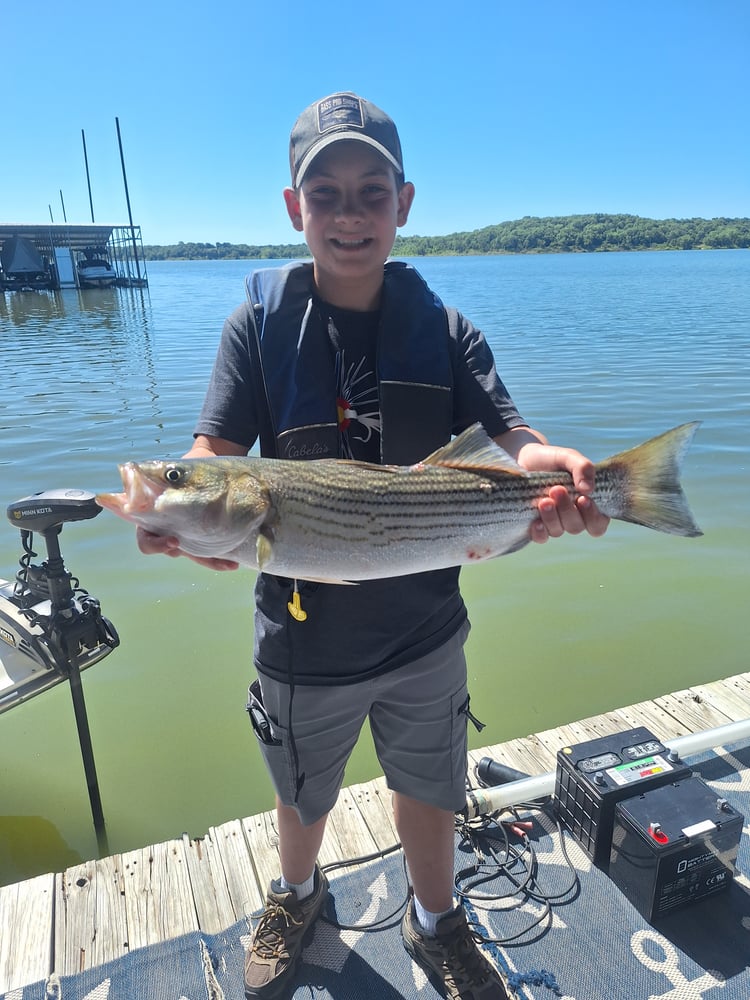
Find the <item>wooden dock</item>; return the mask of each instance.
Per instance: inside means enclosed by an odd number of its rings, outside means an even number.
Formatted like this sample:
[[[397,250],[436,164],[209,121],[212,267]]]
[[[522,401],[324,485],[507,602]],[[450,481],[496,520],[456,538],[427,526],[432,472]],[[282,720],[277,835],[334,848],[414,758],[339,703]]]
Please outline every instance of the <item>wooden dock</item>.
[[[216,934],[261,907],[269,881],[279,875],[275,813],[268,812],[212,827],[202,839],[181,838],[76,866],[58,874],[50,873],[0,889],[0,995],[30,984],[51,974],[71,975],[125,955],[130,951],[198,930]],[[554,771],[559,747],[645,725],[663,741],[750,718],[750,673],[698,686],[524,738],[470,752],[471,768],[485,755],[531,775]],[[379,851],[397,842],[390,809],[390,795],[383,779],[344,788],[329,821],[320,859],[323,864]]]

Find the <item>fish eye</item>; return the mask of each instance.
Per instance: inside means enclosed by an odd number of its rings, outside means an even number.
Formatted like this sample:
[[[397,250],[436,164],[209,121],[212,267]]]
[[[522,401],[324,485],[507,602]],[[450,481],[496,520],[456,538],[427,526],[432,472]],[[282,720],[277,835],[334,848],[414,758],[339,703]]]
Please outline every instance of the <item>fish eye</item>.
[[[183,471],[179,468],[175,466],[168,466],[164,473],[164,477],[170,484],[175,485],[180,483],[184,477]]]

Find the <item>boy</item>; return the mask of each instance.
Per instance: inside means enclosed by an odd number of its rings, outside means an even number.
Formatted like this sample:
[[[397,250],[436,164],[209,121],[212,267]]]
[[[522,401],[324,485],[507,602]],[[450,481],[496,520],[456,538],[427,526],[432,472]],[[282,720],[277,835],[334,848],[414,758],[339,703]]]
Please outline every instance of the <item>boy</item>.
[[[262,453],[290,459],[341,457],[396,464],[415,463],[477,420],[525,469],[570,471],[579,496],[573,502],[561,486],[541,501],[530,535],[538,543],[567,532],[603,535],[608,521],[587,496],[593,491],[593,464],[574,450],[552,447],[523,421],[498,377],[485,338],[454,310],[446,310],[413,269],[387,260],[398,228],[407,222],[415,187],[405,180],[400,142],[394,123],[379,108],[351,93],[339,93],[310,105],[295,122],[290,141],[291,186],[283,194],[294,230],[304,233],[313,261],[250,275],[247,303],[227,320],[190,456],[245,455],[260,434]],[[449,996],[471,1000],[507,996],[501,978],[476,945],[461,906],[453,901],[454,815],[465,803],[468,698],[463,645],[469,628],[455,568],[351,586],[292,581],[260,574],[256,582],[255,663],[260,679],[256,704],[268,717],[271,728],[257,737],[276,790],[281,878],[272,884],[245,961],[245,990],[247,998],[274,998],[291,992],[304,938],[324,903],[328,882],[316,863],[327,815],[337,798],[347,759],[368,716],[378,756],[392,793],[396,824],[414,892],[401,926],[405,947]],[[141,550],[180,555],[175,541],[140,532]],[[216,569],[236,568],[230,561],[196,559]]]

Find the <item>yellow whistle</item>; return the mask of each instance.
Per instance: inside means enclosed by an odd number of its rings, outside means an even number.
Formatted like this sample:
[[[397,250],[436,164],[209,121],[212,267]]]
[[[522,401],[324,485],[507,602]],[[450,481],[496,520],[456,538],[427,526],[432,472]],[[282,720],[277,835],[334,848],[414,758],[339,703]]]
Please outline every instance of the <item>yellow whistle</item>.
[[[307,618],[307,613],[301,608],[300,595],[296,589],[292,596],[292,601],[287,603],[288,610],[291,616],[298,622],[304,622]]]

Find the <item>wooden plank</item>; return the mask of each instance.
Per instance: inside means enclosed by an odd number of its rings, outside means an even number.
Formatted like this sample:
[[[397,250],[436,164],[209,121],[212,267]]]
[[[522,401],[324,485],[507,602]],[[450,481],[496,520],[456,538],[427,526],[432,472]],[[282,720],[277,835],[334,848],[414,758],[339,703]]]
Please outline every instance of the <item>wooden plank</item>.
[[[271,881],[279,878],[281,869],[278,848],[278,835],[275,812],[268,812],[245,818],[242,823],[258,884],[262,892],[262,898],[258,901],[258,906],[262,905],[268,887]],[[328,822],[318,856],[319,864],[324,865],[340,860],[343,855],[343,849],[335,825]]]
[[[320,864],[325,865],[379,851],[380,844],[373,831],[386,829],[388,833],[381,833],[381,839],[388,841],[384,846],[389,846],[394,842],[395,834],[392,825],[386,824],[382,811],[384,807],[381,802],[381,788],[379,786],[370,793],[372,803],[377,802],[380,815],[372,818],[369,824],[358,804],[358,799],[363,793],[351,788],[342,789],[337,803],[329,817],[318,857]],[[278,834],[275,821],[275,813],[266,813],[244,819],[242,823],[259,885],[263,888],[263,899],[269,882],[279,877],[280,865],[278,854]]]
[[[653,702],[644,702],[616,710],[615,715],[622,719],[625,724],[623,729],[629,729],[643,726],[650,730],[655,736],[663,742],[675,737],[685,735],[692,731],[686,723],[676,718],[662,707],[657,705]]]
[[[209,934],[219,933],[232,925],[242,915],[236,913],[233,906],[222,861],[210,835],[192,841],[187,834],[183,834],[183,847],[193,899],[195,905],[198,923],[202,931]]]
[[[539,733],[538,740],[556,757],[558,751],[567,746],[574,746],[598,738],[615,734],[621,731],[621,720],[613,713],[595,716]]]
[[[45,978],[51,970],[52,952],[52,934],[55,886],[55,875],[51,873],[0,888],[0,911],[2,922],[0,936],[0,994],[20,988]]]
[[[336,804],[329,815],[328,824],[336,833],[340,846],[340,853],[337,860],[347,860],[369,855],[378,851],[378,846],[369,829],[358,807],[355,797],[350,788],[344,786],[341,790]]]
[[[344,857],[346,852],[339,838],[339,832],[336,824],[329,820],[326,825],[323,838],[318,856],[318,861],[320,865],[324,866],[335,863]]]
[[[123,886],[128,933],[128,944],[131,949],[148,946],[198,929],[199,925],[182,841],[174,840],[141,849],[122,855]]]
[[[737,695],[743,699],[744,704],[741,719],[750,718],[750,673],[735,676],[729,679],[733,690]]]
[[[395,825],[392,804],[392,794],[387,785],[385,778],[381,777],[375,780],[350,786],[350,790],[354,801],[368,827],[369,831],[379,850],[388,849],[400,840]]]
[[[69,867],[57,880],[55,915],[55,928],[54,971],[61,975],[75,974],[126,954],[129,948],[128,934],[122,895],[123,887],[120,855]]]
[[[209,833],[222,863],[233,908],[238,917],[249,915],[260,908],[265,898],[266,885],[260,886],[241,820],[234,820],[217,827],[210,828]],[[278,872],[273,877],[278,877]]]
[[[512,740],[502,746],[501,755],[508,764],[518,770],[531,775],[542,774],[554,769],[556,762],[556,752],[545,746],[535,735]]]
[[[278,878],[280,874],[280,865],[278,847],[278,831],[276,825],[276,816],[274,811],[270,811],[245,818],[241,822],[255,876],[258,891],[257,904],[249,913],[254,912],[263,904],[268,887],[271,881]]]
[[[656,698],[655,703],[686,726],[689,732],[699,732],[723,725],[731,721],[729,717],[715,708],[699,696],[691,688]]]
[[[746,686],[739,682],[730,679],[711,683],[704,685],[694,685],[691,689],[697,697],[724,714],[732,721],[740,721],[750,717],[750,686]]]

